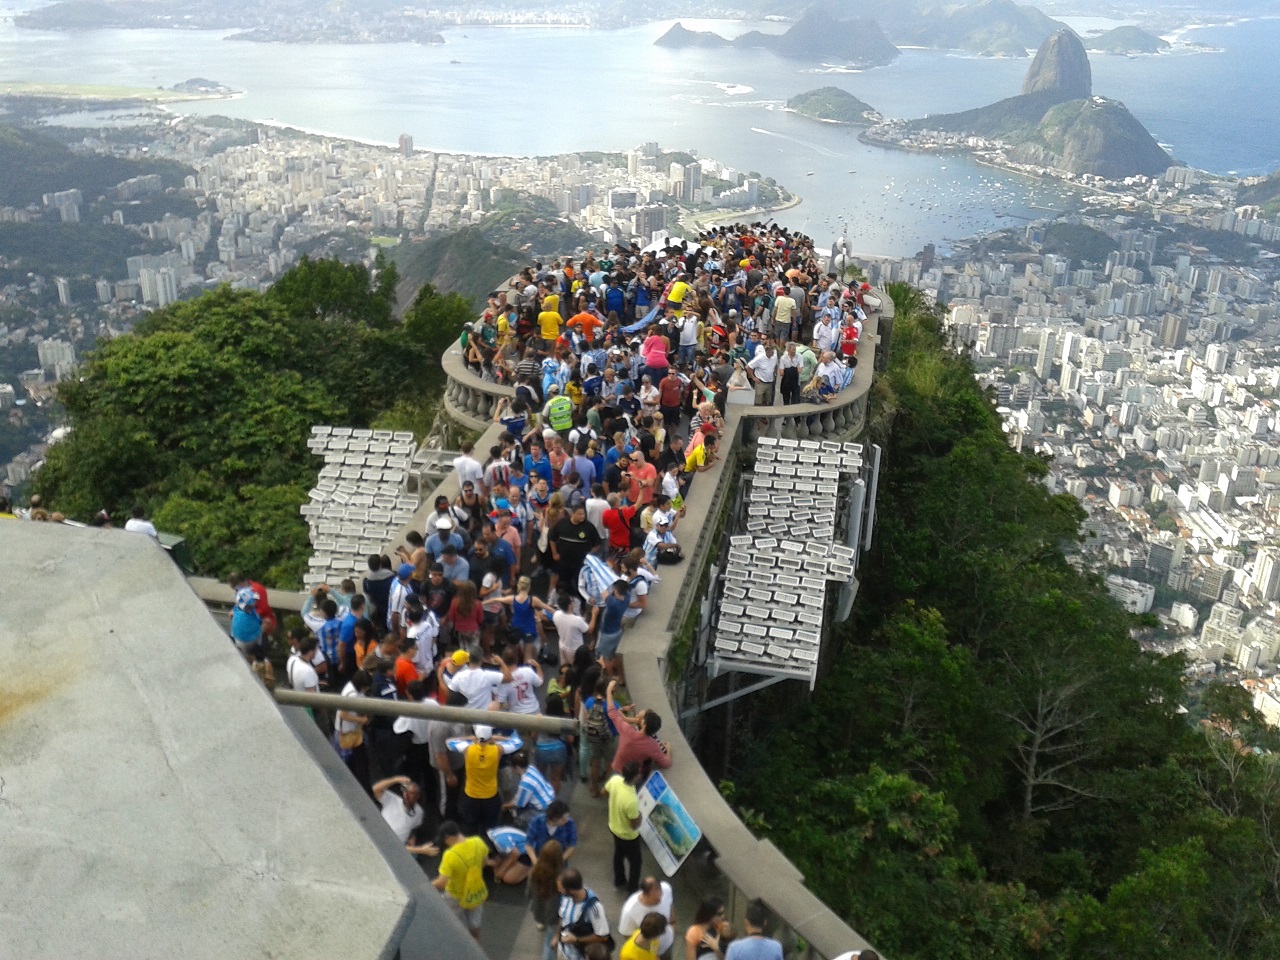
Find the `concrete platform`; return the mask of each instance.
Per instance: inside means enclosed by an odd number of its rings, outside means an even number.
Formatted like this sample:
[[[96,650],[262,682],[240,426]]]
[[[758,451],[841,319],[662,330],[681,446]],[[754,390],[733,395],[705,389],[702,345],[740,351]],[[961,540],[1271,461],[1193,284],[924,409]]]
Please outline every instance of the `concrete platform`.
[[[125,958],[356,960],[391,956],[411,917],[409,895],[298,740],[168,556],[146,536],[116,531],[3,521],[0,531],[0,782],[0,956],[26,959]]]

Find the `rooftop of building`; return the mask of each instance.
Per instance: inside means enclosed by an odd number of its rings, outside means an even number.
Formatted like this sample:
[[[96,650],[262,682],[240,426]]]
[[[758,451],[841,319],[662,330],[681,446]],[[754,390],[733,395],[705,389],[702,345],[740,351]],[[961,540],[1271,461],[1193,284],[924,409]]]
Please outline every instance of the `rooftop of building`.
[[[375,847],[165,552],[146,536],[52,524],[8,522],[0,535],[0,579],[8,586],[0,600],[0,918],[5,956],[30,959],[87,956],[216,958],[255,957],[357,960],[382,957],[409,919],[410,897]]]

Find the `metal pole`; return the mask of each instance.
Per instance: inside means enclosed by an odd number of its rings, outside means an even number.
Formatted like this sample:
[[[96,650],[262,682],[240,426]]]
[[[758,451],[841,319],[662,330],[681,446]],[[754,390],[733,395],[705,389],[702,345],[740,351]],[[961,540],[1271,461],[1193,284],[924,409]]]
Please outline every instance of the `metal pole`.
[[[874,528],[878,484],[882,455],[882,450],[879,445],[873,444],[874,457],[866,518],[864,530],[863,550],[870,550]]]
[[[343,696],[332,694],[310,693],[284,688],[273,690],[276,702],[286,705],[338,710],[366,715],[385,716],[406,716],[425,719],[439,719],[458,723],[481,724],[502,728],[511,728],[530,732],[562,734],[575,732],[578,724],[575,720],[514,713],[505,711],[499,712],[457,707],[449,707],[409,701],[390,701],[377,698]]]

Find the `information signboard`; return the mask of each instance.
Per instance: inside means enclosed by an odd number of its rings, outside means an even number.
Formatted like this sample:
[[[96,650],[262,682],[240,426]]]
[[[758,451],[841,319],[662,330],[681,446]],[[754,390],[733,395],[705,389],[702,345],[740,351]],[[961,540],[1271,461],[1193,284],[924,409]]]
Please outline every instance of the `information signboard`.
[[[701,830],[660,773],[655,771],[650,776],[638,793],[638,803],[642,820],[639,831],[659,865],[668,877],[673,876],[701,839]]]

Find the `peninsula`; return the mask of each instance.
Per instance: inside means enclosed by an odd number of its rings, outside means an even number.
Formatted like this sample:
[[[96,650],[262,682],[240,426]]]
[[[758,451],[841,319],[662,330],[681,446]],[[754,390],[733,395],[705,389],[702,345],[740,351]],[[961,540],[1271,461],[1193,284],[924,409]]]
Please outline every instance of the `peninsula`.
[[[887,121],[861,134],[865,142],[915,149],[966,149],[978,153],[987,161],[1023,172],[1071,177],[1090,176],[1112,179],[1160,175],[1174,162],[1122,103],[1093,94],[1089,58],[1078,36],[1065,28],[1048,39],[1038,52],[1028,72],[1020,94],[977,109],[910,121]]]

